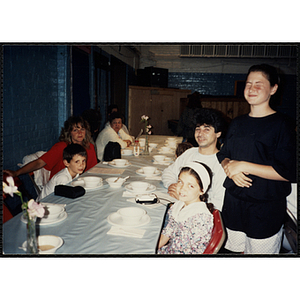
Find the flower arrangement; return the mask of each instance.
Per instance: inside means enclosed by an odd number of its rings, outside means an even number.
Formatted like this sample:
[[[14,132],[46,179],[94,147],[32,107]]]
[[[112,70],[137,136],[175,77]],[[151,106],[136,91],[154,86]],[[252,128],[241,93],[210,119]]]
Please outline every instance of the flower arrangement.
[[[151,131],[149,130],[153,127],[149,124],[148,123],[149,117],[145,115],[142,115],[141,118],[141,122],[145,123],[145,134],[147,135],[151,135]]]
[[[40,203],[36,202],[32,199],[25,203],[23,200],[22,194],[14,183],[13,177],[9,176],[6,179],[8,185],[3,181],[3,192],[10,195],[12,198],[14,193],[19,196],[21,200],[22,206],[21,206],[24,211],[24,215],[27,220],[27,253],[38,253],[37,247],[36,236],[35,225],[35,221],[37,217],[42,218],[45,212],[44,206]]]
[[[142,115],[141,118],[141,122],[145,123],[145,133],[146,137],[145,146],[144,154],[148,155],[149,153],[149,146],[148,135],[152,135],[150,134],[152,133],[150,129],[152,128],[152,125],[148,124],[149,117],[145,115]]]

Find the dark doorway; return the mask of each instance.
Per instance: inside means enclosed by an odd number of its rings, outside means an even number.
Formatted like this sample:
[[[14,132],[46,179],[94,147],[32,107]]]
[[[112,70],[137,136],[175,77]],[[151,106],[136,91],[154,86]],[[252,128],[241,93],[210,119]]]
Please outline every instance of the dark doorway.
[[[120,112],[125,116],[127,115],[127,105],[126,101],[127,97],[127,78],[126,76],[127,72],[126,68],[126,64],[121,61],[118,59],[112,56],[111,59],[111,104],[117,104]],[[124,120],[126,125],[128,120]]]
[[[72,53],[72,85],[73,107],[73,115],[81,115],[83,111],[90,108],[90,104],[89,81],[89,53],[80,49],[74,45],[71,49]]]

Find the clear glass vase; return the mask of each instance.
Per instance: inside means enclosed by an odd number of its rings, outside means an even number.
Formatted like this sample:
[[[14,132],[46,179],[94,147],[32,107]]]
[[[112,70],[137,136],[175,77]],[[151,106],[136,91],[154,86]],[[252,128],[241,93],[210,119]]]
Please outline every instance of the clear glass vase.
[[[37,241],[36,232],[36,218],[32,219],[30,219],[27,212],[25,212],[25,213],[27,220],[27,254],[34,254],[38,253]]]
[[[150,154],[149,150],[149,146],[148,135],[146,135],[145,146],[144,151],[144,155],[149,155]]]

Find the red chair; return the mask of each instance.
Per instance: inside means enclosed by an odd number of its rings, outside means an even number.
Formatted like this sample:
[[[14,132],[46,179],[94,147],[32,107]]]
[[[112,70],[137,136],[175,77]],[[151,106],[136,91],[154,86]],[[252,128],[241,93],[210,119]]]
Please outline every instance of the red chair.
[[[214,221],[214,225],[211,239],[205,250],[202,254],[215,254],[219,251],[225,240],[226,235],[226,231],[223,224],[220,212],[219,210],[215,209],[213,212]]]

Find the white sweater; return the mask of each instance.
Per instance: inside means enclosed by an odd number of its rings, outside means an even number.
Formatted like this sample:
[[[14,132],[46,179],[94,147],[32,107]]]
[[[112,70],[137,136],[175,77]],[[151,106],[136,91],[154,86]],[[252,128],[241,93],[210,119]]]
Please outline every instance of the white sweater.
[[[162,174],[162,180],[165,187],[168,188],[172,183],[177,183],[180,170],[189,162],[194,161],[198,161],[203,163],[207,165],[211,170],[213,174],[212,183],[211,187],[208,192],[208,202],[213,203],[216,208],[221,211],[223,204],[225,189],[223,185],[226,175],[224,171],[215,154],[211,155],[204,155],[199,153],[198,147],[194,147],[187,150],[176,159],[174,163],[164,170]]]
[[[54,192],[55,186],[58,185],[64,185],[72,181],[72,177],[69,172],[68,169],[69,168],[64,168],[52,177],[49,182],[45,185],[41,191],[40,195],[36,198],[38,202],[44,198],[48,195]],[[78,174],[73,178],[76,178],[80,175]]]
[[[130,140],[132,143],[132,137],[125,133],[123,129],[120,129],[118,133],[109,125],[108,125],[100,132],[96,140],[97,154],[98,159],[101,160],[103,159],[104,150],[106,145],[111,141],[112,142],[118,142],[120,145],[122,149],[127,147],[127,143],[123,140]]]

